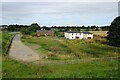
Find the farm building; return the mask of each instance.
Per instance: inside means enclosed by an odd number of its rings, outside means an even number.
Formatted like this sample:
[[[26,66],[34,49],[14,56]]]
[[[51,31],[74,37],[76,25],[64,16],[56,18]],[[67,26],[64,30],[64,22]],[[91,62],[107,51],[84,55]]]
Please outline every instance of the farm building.
[[[93,39],[93,34],[89,32],[84,32],[72,31],[67,31],[69,32],[65,32],[64,35],[66,39]]]
[[[48,36],[46,35],[50,36],[53,36],[54,35],[54,31],[50,30],[37,30],[37,35],[38,37],[43,36]]]

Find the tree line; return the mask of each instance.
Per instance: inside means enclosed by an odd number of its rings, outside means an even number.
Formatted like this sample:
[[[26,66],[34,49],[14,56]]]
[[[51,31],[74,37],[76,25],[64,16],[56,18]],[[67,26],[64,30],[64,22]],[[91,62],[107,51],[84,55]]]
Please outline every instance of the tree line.
[[[37,24],[37,23],[33,23],[30,25],[16,25],[18,24],[14,25],[9,25],[7,29],[7,30],[12,32],[19,31],[24,35],[27,35],[36,36],[36,31],[39,30],[53,30],[54,31],[56,36],[60,37],[64,37],[64,33],[63,32],[69,31],[71,29],[73,31],[93,31],[91,30],[96,31],[103,30],[104,31],[108,30],[109,26],[104,26],[100,27],[93,25],[95,26],[83,26],[85,25],[81,26],[51,26],[53,27],[42,26],[42,27]]]
[[[44,30],[53,30],[57,29],[62,32],[67,31],[69,31],[69,29],[80,31],[82,30],[89,31],[93,30],[96,31],[102,30],[103,31],[108,31],[109,27],[110,26],[100,26],[102,27],[97,26],[93,25],[95,26],[83,26],[85,25],[81,26],[53,26],[49,27],[45,26],[40,27],[37,23],[33,23],[30,25],[16,25],[18,24],[14,25],[9,25],[7,29],[8,31],[12,31],[12,32],[16,31],[20,31],[24,29],[28,31],[30,31],[32,30],[30,29],[34,29],[32,31],[34,31],[37,29],[41,29],[42,28]],[[26,32],[28,33],[30,32]]]
[[[74,30],[78,31],[82,31],[82,30],[86,31],[90,31],[92,30],[97,31],[101,30],[104,31],[108,31],[107,40],[108,40],[108,44],[112,46],[115,46],[120,47],[120,16],[116,17],[113,21],[110,26],[103,26],[101,27],[93,25],[95,26],[87,26],[87,27],[83,25],[84,26],[54,26],[50,27],[44,26],[40,27],[37,23],[33,23],[30,25],[9,25],[7,29],[9,31],[13,31],[11,32],[15,31],[19,31],[23,34],[28,35],[32,35],[33,37],[36,33],[36,30],[40,30],[42,28],[44,30],[54,30],[56,34],[58,34],[59,36],[60,32],[70,31],[69,30],[69,29],[73,30],[76,31]]]

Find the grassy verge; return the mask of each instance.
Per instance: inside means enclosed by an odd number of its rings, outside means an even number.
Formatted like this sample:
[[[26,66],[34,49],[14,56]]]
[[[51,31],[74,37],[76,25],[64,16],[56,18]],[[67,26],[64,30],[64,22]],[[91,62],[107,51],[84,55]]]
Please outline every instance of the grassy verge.
[[[2,32],[0,30],[0,80],[2,77]]]
[[[2,54],[2,32],[0,30],[0,54]]]
[[[6,55],[10,46],[12,39],[14,36],[14,34],[11,34],[7,32],[6,33],[2,33],[2,53]]]
[[[49,65],[40,66],[36,66],[32,64],[25,63],[16,61],[6,57],[3,57],[3,78],[118,78],[118,66],[119,62],[116,60],[103,60],[88,62],[83,62],[76,64],[63,64],[65,65],[61,64],[51,65],[47,64]]]

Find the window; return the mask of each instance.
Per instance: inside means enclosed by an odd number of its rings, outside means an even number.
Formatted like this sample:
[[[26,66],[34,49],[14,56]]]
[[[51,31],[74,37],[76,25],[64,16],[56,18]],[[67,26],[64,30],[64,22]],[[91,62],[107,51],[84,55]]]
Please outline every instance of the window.
[[[79,39],[79,37],[76,37],[76,39]]]

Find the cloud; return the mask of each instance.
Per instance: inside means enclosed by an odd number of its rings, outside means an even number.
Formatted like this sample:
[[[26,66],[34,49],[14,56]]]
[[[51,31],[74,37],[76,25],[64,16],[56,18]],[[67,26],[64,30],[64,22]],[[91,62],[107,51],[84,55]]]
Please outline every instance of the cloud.
[[[67,19],[71,19],[71,17],[73,17],[77,19],[74,21],[78,20],[77,17],[82,18],[82,19],[85,18],[81,16],[99,16],[103,17],[101,16],[105,15],[109,16],[113,15],[117,15],[117,2],[91,2],[93,3],[87,2],[71,2],[73,3],[65,2],[3,2],[2,5],[2,10],[3,16],[2,16],[4,24],[5,23],[9,22],[10,24],[10,21],[15,22],[15,21],[18,22],[22,23],[23,21],[24,23],[35,21],[40,21],[39,18],[40,20],[41,18],[41,23],[45,23],[45,21],[47,25],[47,22],[46,20],[51,20],[49,21],[48,22],[52,21],[50,22],[54,23],[52,22],[56,20],[61,20],[66,21],[63,19],[69,20]],[[63,23],[64,25],[64,22]]]
[[[2,0],[2,2],[118,2],[120,0]]]
[[[100,2],[102,3],[75,3],[77,2],[72,3],[60,2],[62,3],[55,2],[51,3],[47,2],[47,3],[42,2],[40,3],[3,3],[3,13],[8,14],[36,14],[34,13],[43,14],[63,14],[61,13],[68,14],[89,14],[93,13],[91,14],[95,13],[93,14],[100,13],[112,13],[116,11],[117,10],[117,6],[116,4],[118,3],[112,3],[114,2],[110,3],[111,2],[106,3]]]

